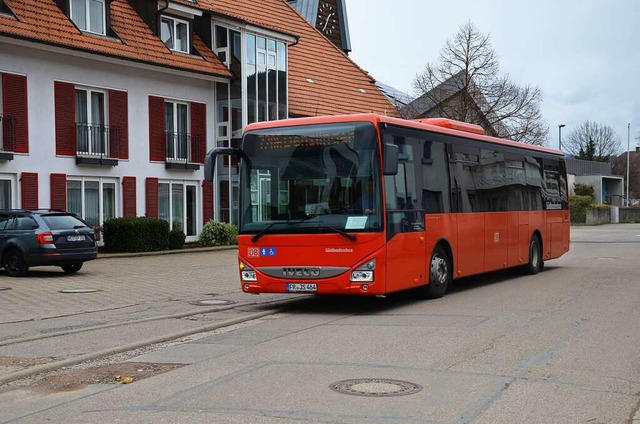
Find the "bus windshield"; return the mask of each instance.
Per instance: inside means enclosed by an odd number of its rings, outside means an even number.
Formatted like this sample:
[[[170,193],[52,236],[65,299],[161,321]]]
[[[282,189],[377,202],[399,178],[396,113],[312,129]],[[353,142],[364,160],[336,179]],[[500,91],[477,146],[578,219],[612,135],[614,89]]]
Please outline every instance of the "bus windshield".
[[[247,132],[243,138],[242,149],[246,155],[242,160],[240,182],[240,220],[239,233],[244,234],[264,234],[279,233],[298,234],[321,233],[339,233],[351,238],[354,232],[382,232],[381,187],[380,167],[377,132],[371,122],[349,122],[340,123],[274,128]]]

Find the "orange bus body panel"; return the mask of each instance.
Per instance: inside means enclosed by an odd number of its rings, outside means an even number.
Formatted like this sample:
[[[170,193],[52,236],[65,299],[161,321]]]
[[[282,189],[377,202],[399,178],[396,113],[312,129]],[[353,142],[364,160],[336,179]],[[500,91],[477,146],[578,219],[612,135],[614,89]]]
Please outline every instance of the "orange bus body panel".
[[[293,234],[266,234],[256,242],[251,241],[252,234],[238,236],[239,260],[257,271],[258,282],[242,281],[243,291],[251,293],[286,293],[286,283],[306,282],[293,277],[266,275],[261,269],[291,267],[337,267],[344,270],[337,276],[315,280],[318,294],[380,295],[407,289],[428,283],[430,257],[436,245],[443,242],[451,248],[454,279],[528,264],[531,237],[538,232],[541,238],[543,260],[558,258],[569,250],[569,210],[537,210],[529,211],[425,214],[425,230],[421,232],[396,233],[390,240],[386,240],[386,233],[355,233],[357,241],[351,241],[338,234],[297,235]],[[410,121],[371,114],[328,116],[272,121],[250,124],[244,131],[290,126],[370,121],[377,126],[385,123],[402,127],[435,132],[559,156],[564,153],[552,148],[528,145],[483,135],[469,123],[460,128],[450,123],[426,119]],[[375,278],[365,291],[362,283],[350,283],[350,273],[358,266],[371,259],[376,259]],[[255,255],[262,249],[274,249],[274,255]]]

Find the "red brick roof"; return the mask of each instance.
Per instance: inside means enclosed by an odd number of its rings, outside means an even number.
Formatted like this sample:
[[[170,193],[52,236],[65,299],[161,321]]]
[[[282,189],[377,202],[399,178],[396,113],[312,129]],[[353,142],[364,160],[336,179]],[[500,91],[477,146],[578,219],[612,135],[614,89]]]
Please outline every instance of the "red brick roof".
[[[206,45],[195,35],[193,44],[196,50],[203,57],[171,52],[151,30],[125,0],[114,0],[111,4],[111,21],[112,27],[120,39],[80,32],[52,0],[3,0],[18,18],[0,14],[0,34],[99,54],[177,69],[230,78],[231,74]]]
[[[309,116],[332,114],[342,114],[371,112],[393,116],[398,116],[394,107],[374,83],[374,79],[363,70],[311,25],[283,0],[198,0],[198,7],[232,18],[239,19],[252,24],[299,37],[299,42],[288,49],[289,91],[289,114]],[[306,80],[311,79],[313,84]]]

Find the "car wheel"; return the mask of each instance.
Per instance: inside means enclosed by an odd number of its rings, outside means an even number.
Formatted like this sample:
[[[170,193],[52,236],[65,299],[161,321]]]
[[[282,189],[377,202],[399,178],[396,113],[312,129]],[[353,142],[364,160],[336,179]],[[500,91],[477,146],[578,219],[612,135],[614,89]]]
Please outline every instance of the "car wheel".
[[[3,266],[7,275],[14,277],[22,277],[26,275],[28,271],[28,266],[20,250],[14,248],[8,250],[3,257]]]
[[[75,273],[79,271],[82,267],[83,263],[79,262],[81,263],[75,263],[63,265],[61,265],[61,268],[67,273]]]
[[[525,274],[533,275],[538,273],[542,269],[543,265],[542,258],[542,250],[540,240],[537,235],[533,235],[530,242],[529,247],[529,261],[527,265],[525,265],[523,269]]]
[[[452,279],[452,271],[449,258],[447,253],[441,245],[435,247],[431,257],[429,271],[429,283],[425,286],[422,289],[424,297],[428,299],[434,299],[442,297],[445,293]]]

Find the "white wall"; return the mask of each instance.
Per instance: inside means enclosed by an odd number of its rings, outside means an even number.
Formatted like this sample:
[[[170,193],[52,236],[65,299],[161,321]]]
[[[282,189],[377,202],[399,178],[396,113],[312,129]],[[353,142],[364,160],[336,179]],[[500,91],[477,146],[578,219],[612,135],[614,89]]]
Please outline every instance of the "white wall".
[[[28,102],[29,155],[15,154],[12,161],[0,162],[0,175],[11,174],[18,178],[21,172],[39,172],[39,207],[45,208],[50,206],[50,173],[64,173],[70,176],[91,176],[110,177],[135,176],[137,185],[136,208],[138,216],[145,214],[145,177],[151,176],[162,179],[203,181],[203,168],[197,171],[165,170],[164,162],[149,163],[149,150],[148,96],[152,95],[186,101],[207,103],[207,150],[214,146],[214,82],[196,76],[188,77],[177,73],[172,74],[134,67],[123,62],[111,63],[30,47],[11,45],[0,41],[0,72],[23,74],[27,76]],[[75,165],[75,157],[56,157],[55,149],[54,80],[100,88],[128,91],[129,137],[129,159],[120,161],[117,167],[82,165]],[[117,197],[117,215],[122,217],[122,187],[119,183]],[[19,182],[14,187],[16,191],[16,207],[21,205]],[[199,191],[198,229],[201,227],[201,188]]]

